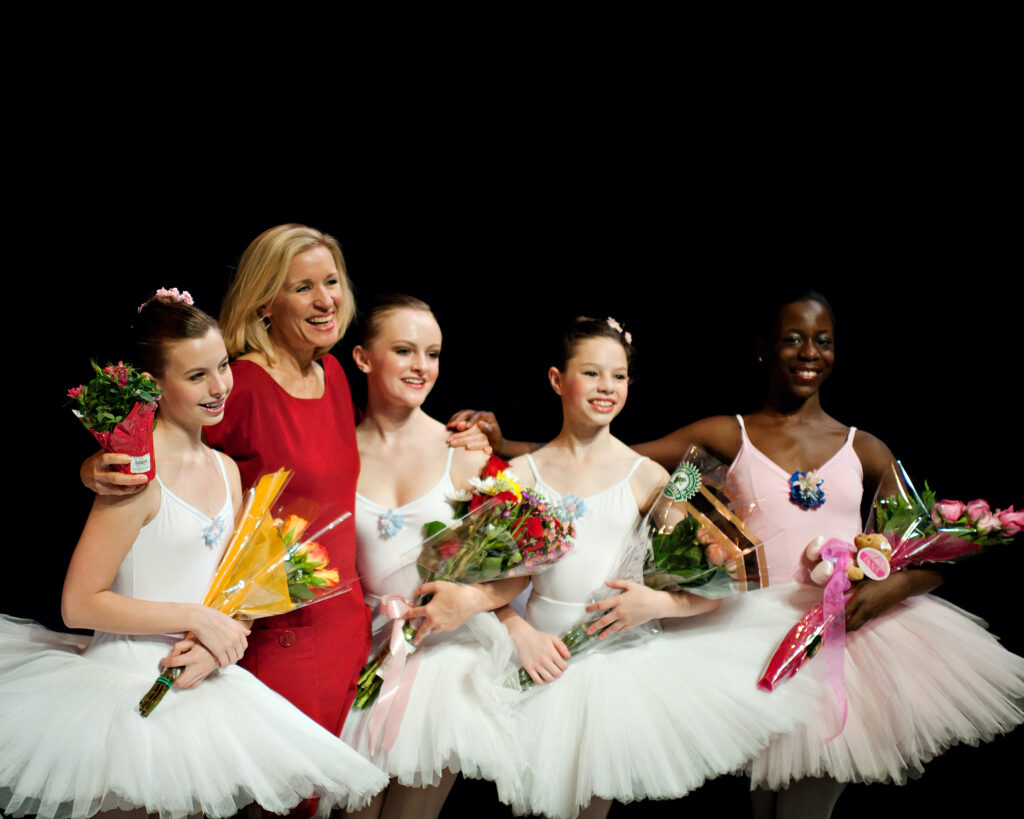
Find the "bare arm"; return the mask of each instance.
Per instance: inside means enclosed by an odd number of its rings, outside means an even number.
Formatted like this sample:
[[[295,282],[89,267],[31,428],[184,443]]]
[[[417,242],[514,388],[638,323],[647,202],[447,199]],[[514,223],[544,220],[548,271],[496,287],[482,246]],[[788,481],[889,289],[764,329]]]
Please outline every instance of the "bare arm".
[[[941,585],[943,578],[941,572],[931,568],[914,567],[905,571],[895,572],[883,581],[862,581],[855,586],[846,606],[847,631],[855,631],[871,619],[880,615],[893,606],[912,596],[927,593]],[[898,489],[894,467],[895,460],[889,448],[877,437],[858,429],[854,441],[854,449],[861,461],[864,473],[865,518],[875,495],[886,496],[892,494]]]
[[[513,600],[530,583],[528,575],[487,582],[462,585],[445,581],[427,582],[414,591],[418,595],[433,595],[427,604],[409,610],[405,619],[412,620],[420,617],[424,618],[414,638],[415,645],[429,634],[438,631],[453,631],[463,624],[472,614],[501,608]]]
[[[506,627],[516,647],[520,662],[535,683],[549,682],[560,676],[568,667],[568,660],[571,654],[561,639],[554,635],[537,630],[512,609],[507,606],[496,612],[498,618]]]
[[[507,460],[539,449],[543,444],[507,440],[503,438],[500,427],[494,413],[487,411],[462,410],[455,413],[445,425],[453,434],[450,439],[451,442],[462,441],[462,436],[476,429],[486,435],[491,450]]]
[[[741,444],[740,430],[736,419],[731,416],[715,416],[692,423],[656,440],[631,446],[637,452],[650,458],[669,470],[674,469],[683,458],[692,444],[700,446],[725,463],[731,463],[738,452]]]
[[[658,591],[633,581],[614,580],[605,582],[608,587],[621,590],[622,594],[590,604],[587,608],[588,612],[607,611],[605,615],[586,628],[590,635],[601,630],[601,638],[642,624],[654,619],[688,617],[713,611],[721,605],[721,599],[709,599],[683,592]]]
[[[245,649],[247,628],[219,612],[199,604],[146,601],[125,597],[110,590],[119,567],[142,527],[158,511],[160,498],[158,485],[152,484],[140,493],[129,496],[97,496],[71,560],[63,589],[61,608],[65,623],[71,628],[86,628],[121,634],[155,634],[193,631],[222,666],[238,661]]]

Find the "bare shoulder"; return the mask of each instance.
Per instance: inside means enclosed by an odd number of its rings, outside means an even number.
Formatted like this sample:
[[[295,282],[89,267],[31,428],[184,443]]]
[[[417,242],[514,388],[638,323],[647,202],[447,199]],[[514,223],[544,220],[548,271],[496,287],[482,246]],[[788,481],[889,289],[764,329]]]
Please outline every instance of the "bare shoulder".
[[[670,477],[666,469],[653,460],[648,459],[643,461],[634,473],[630,481],[630,486],[641,512],[646,512],[653,501],[663,489]]]
[[[137,531],[152,520],[159,510],[161,501],[161,491],[159,485],[155,479],[147,484],[143,490],[130,495],[96,495],[85,529],[99,527],[123,527]]]
[[[241,479],[240,472],[237,465],[234,460],[222,452],[215,451],[216,455],[220,458],[226,472],[228,483],[231,489],[233,504],[236,510],[242,499],[243,490],[241,486]]]
[[[451,478],[456,487],[468,486],[469,478],[480,476],[490,457],[482,451],[469,451],[461,446],[452,450]]]
[[[519,484],[526,487],[533,487],[536,482],[535,476],[526,455],[522,455],[512,459],[510,462],[510,467],[515,474]]]
[[[885,443],[875,436],[858,428],[854,437],[853,447],[864,468],[865,482],[870,484],[877,485],[887,473],[890,465],[894,459],[891,451]]]

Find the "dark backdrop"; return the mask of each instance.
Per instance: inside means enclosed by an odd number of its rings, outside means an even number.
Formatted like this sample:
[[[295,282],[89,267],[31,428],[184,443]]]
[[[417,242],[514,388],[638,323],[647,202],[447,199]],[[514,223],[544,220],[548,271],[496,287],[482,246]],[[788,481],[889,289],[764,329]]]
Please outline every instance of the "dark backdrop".
[[[59,626],[59,592],[64,568],[91,501],[77,479],[77,466],[95,447],[62,402],[65,390],[88,376],[88,357],[113,361],[127,354],[121,340],[137,305],[156,286],[188,288],[202,307],[216,314],[233,267],[248,241],[265,228],[284,221],[306,222],[338,237],[360,302],[375,291],[407,291],[432,303],[445,335],[441,378],[426,407],[439,419],[464,406],[495,409],[509,437],[545,440],[558,432],[559,407],[546,383],[551,325],[577,314],[614,315],[632,332],[639,355],[638,377],[614,432],[627,442],[647,440],[705,415],[755,409],[758,397],[750,328],[774,289],[803,282],[826,292],[838,313],[836,370],[822,392],[825,408],[843,422],[867,429],[886,441],[920,483],[927,478],[943,497],[984,496],[1000,507],[1024,501],[1015,466],[1024,454],[1018,429],[1021,284],[1013,195],[1002,153],[983,138],[967,146],[919,139],[795,139],[785,145],[756,130],[698,146],[674,132],[653,137],[620,124],[613,132],[554,132],[458,114],[445,136],[428,129],[348,137],[317,149],[319,160],[270,146],[252,156],[240,145],[174,129],[159,148],[135,132],[22,152],[10,199],[17,203],[6,282],[12,302],[7,384],[9,429],[28,444],[10,467],[7,553],[3,610]],[[1022,750],[1019,736],[976,750],[958,748],[935,763],[922,781],[903,789],[862,788],[844,798],[842,810],[950,803],[962,781],[1009,793],[1011,762]],[[940,593],[987,619],[1009,648],[1024,654],[1024,634],[1009,603],[1021,582],[1012,550],[964,563]],[[739,792],[724,780],[684,803],[691,814]],[[360,394],[350,363],[351,331],[335,350]]]

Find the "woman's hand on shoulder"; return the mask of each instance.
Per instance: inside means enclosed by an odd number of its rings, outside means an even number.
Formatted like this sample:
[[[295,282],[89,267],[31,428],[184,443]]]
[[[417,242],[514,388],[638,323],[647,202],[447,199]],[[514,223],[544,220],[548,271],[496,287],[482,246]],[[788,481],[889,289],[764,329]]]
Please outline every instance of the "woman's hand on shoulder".
[[[464,447],[471,450],[482,450],[488,453],[500,451],[503,443],[500,427],[494,414],[487,411],[461,410],[452,415],[446,425],[450,433],[448,440],[449,445],[455,447]]]
[[[131,460],[131,455],[101,451],[91,456],[83,462],[80,468],[80,479],[87,488],[99,495],[131,495],[140,492],[148,483],[145,475],[125,473],[114,470],[115,465],[128,465]]]
[[[693,444],[700,446],[725,463],[731,463],[738,452],[741,444],[741,436],[738,423],[734,416],[713,416],[695,422],[674,431],[659,439],[635,445],[632,448],[639,453],[647,456],[669,470],[675,468]]]
[[[562,675],[568,667],[568,661],[571,655],[564,643],[555,635],[537,630],[522,618],[514,614],[510,617],[501,618],[505,624],[516,648],[522,666],[534,682],[539,683],[550,682]]]

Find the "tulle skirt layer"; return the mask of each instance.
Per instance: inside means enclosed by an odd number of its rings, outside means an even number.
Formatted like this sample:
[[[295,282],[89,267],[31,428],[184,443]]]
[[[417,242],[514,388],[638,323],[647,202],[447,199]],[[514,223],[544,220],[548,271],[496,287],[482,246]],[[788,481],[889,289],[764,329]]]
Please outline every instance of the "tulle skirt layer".
[[[418,787],[437,785],[444,769],[495,782],[502,800],[511,801],[519,797],[522,757],[515,726],[514,706],[518,693],[502,684],[510,666],[512,650],[505,628],[490,611],[471,616],[456,632],[435,634],[425,640],[418,650],[419,665],[391,747],[384,747],[383,732],[374,733],[371,724],[381,699],[365,710],[352,709],[346,721],[341,737],[403,785]],[[373,656],[381,648],[390,632],[390,627],[375,638]]]
[[[808,661],[793,679],[778,685],[773,697],[804,675],[819,682],[813,720],[789,735],[777,737],[752,763],[752,785],[777,790],[800,778],[827,776],[843,782],[905,782],[908,776],[919,775],[925,763],[955,743],[975,744],[1012,729],[1024,720],[1024,659],[1005,650],[977,618],[936,597],[925,595],[907,600],[847,636],[845,677],[849,707],[845,730],[835,739],[824,741],[838,730],[838,709],[827,679],[824,656]],[[820,589],[794,586],[787,589],[794,621],[822,598]]]
[[[172,640],[163,637],[139,638],[98,635],[94,646],[85,638],[51,632],[36,624],[0,616],[0,807],[7,816],[88,817],[99,811],[142,809],[169,819],[200,813],[213,817],[230,816],[252,801],[275,813],[286,813],[303,799],[319,794],[321,814],[335,806],[356,809],[387,784],[387,776],[245,671],[233,666],[218,672],[190,691],[171,690],[149,718],[141,718],[136,706],[157,675],[159,658],[168,655]]]
[[[768,694],[755,687],[774,635],[789,628],[791,616],[787,605],[766,596],[757,610],[740,604],[737,597],[725,600],[717,612],[684,620],[663,622],[663,632],[643,642],[592,651],[571,660],[569,669],[554,682],[536,687],[522,697],[519,721],[522,747],[528,749],[523,798],[511,804],[517,813],[543,813],[552,817],[573,817],[595,797],[623,801],[680,798],[712,777],[741,770],[776,734],[793,731],[807,715],[807,704],[814,700],[815,679],[795,680],[788,691]]]

